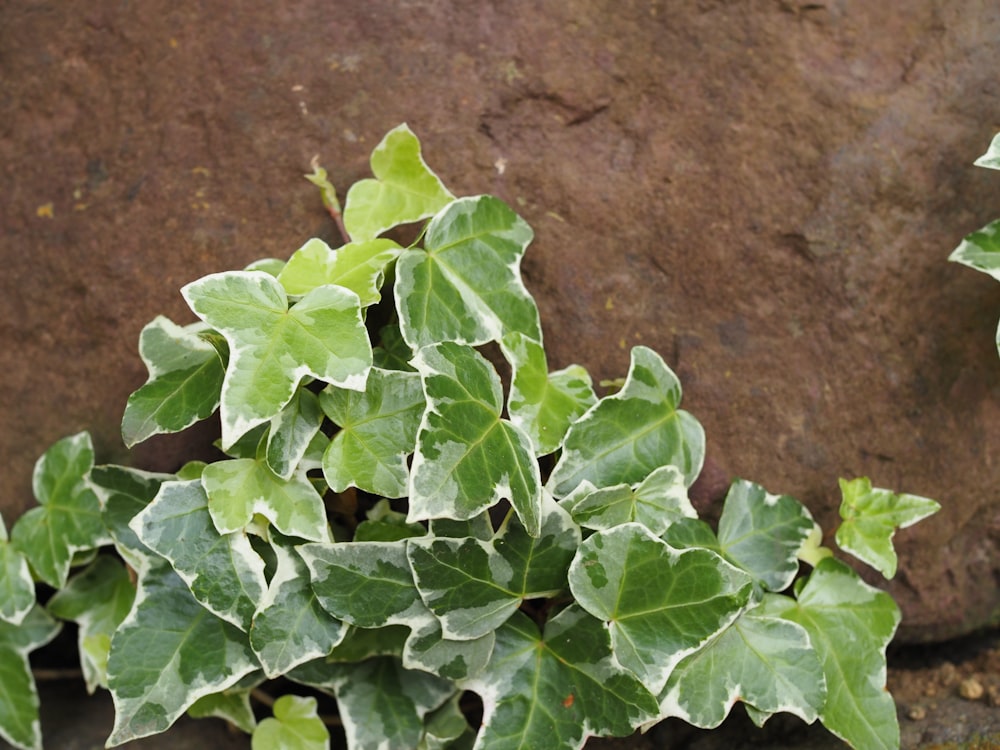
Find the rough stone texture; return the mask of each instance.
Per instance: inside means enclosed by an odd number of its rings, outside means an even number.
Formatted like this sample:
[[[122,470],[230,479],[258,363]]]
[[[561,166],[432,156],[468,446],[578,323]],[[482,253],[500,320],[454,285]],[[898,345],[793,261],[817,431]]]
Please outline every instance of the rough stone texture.
[[[1000,551],[1000,364],[994,343],[1000,288],[986,277],[944,261],[962,235],[1000,214],[1000,177],[970,166],[998,128],[1000,20],[990,2],[830,0],[821,4],[781,0],[466,2],[454,0],[266,3],[93,2],[75,5],[17,0],[0,7],[0,257],[0,414],[1,507],[8,522],[30,504],[30,466],[43,449],[66,433],[90,428],[102,459],[167,470],[206,444],[208,433],[152,441],[129,458],[120,446],[117,427],[126,396],[145,379],[135,346],[140,328],[157,313],[190,321],[177,288],[196,277],[266,256],[286,257],[310,236],[336,237],[313,188],[300,177],[317,153],[342,188],[367,174],[367,155],[384,132],[405,119],[421,135],[428,161],[456,193],[493,192],[514,205],[537,231],[523,270],[540,306],[553,368],[580,361],[597,380],[624,375],[631,345],[652,345],[678,370],[686,389],[685,404],[706,426],[713,479],[702,495],[717,497],[722,479],[740,475],[807,502],[827,529],[834,526],[838,476],[870,475],[876,484],[938,498],[945,508],[935,519],[898,535],[901,575],[890,587],[905,611],[902,639],[933,640],[967,631],[997,616]]]

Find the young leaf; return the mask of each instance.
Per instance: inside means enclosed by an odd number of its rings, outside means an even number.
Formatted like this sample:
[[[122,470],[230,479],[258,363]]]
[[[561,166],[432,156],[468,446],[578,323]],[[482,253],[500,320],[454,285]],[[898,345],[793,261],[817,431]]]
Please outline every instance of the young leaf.
[[[457,199],[429,222],[423,248],[410,248],[397,260],[395,290],[401,330],[405,341],[415,349],[440,342],[452,341],[473,346],[500,339],[509,332],[519,332],[536,341],[542,339],[538,311],[520,276],[520,261],[533,236],[532,228],[503,202],[491,195]]]
[[[323,419],[317,396],[307,389],[299,387],[289,402],[271,421],[266,446],[266,463],[276,476],[286,481],[290,479],[304,457],[312,441],[319,433]]]
[[[791,621],[761,616],[757,610],[749,610],[740,616],[712,642],[682,660],[671,673],[661,696],[661,718],[676,716],[700,728],[715,728],[725,719],[735,702],[742,701],[766,716],[779,712],[793,713],[808,723],[813,723],[826,699],[826,683],[821,665],[804,628]]]
[[[371,240],[383,232],[397,225],[414,222],[431,216],[450,202],[454,198],[422,159],[419,141],[407,125],[403,124],[388,132],[372,152],[370,163],[375,179],[365,179],[354,184],[348,191],[343,213],[344,224],[353,241]]]
[[[700,648],[734,620],[748,602],[752,589],[751,578],[710,550],[697,549],[677,550],[669,546],[640,524],[630,523],[605,531],[597,532],[581,544],[569,571],[570,588],[579,605],[596,617],[607,622],[615,655],[619,662],[638,676],[652,692],[657,693],[662,689],[671,670],[684,657]]]
[[[931,499],[872,487],[869,478],[859,478],[849,481],[840,479],[842,498],[840,514],[843,521],[836,533],[835,540],[841,548],[880,571],[888,580],[896,574],[897,556],[892,543],[892,538],[897,528],[905,528],[938,511],[941,505]]]
[[[201,604],[216,616],[247,632],[254,614],[267,586],[264,573],[264,562],[251,546],[246,535],[238,532],[221,534],[214,527],[210,513],[208,497],[199,480],[180,481],[164,482],[154,500],[134,518],[130,525],[144,545],[168,561]]]
[[[107,688],[107,662],[112,636],[131,609],[135,596],[135,589],[124,566],[115,557],[100,555],[89,567],[69,580],[67,586],[55,593],[46,605],[50,613],[61,619],[74,621],[78,626],[78,650],[88,693],[93,694],[98,686]]]
[[[320,405],[328,417],[341,428],[330,443],[323,458],[324,475],[333,492],[343,492],[349,485],[386,498],[399,498],[407,494],[408,471],[406,459],[414,451],[417,429],[425,403],[420,381],[416,374],[372,368],[364,393],[329,386],[320,395]]]
[[[317,713],[317,702],[315,698],[284,695],[276,700],[273,707],[273,717],[266,718],[259,723],[253,733],[251,745],[252,750],[329,750],[330,744],[328,731]]]
[[[361,316],[360,302],[356,294],[342,287],[321,286],[309,292],[290,309],[285,290],[275,278],[263,272],[236,271],[213,274],[186,285],[182,292],[191,309],[203,320],[224,336],[231,350],[221,395],[222,441],[224,449],[232,445],[241,435],[276,416],[292,397],[300,381],[307,376],[350,389],[363,389],[372,360],[371,346]]]
[[[15,626],[19,624],[33,607],[36,600],[34,584],[26,558],[9,543],[6,527],[0,515],[0,619]]]
[[[517,748],[582,748],[588,736],[625,736],[657,714],[657,700],[632,674],[621,667],[612,654],[607,631],[602,623],[574,605],[547,621],[544,636],[527,616],[518,612],[497,631],[495,648],[488,668],[461,686],[479,693],[484,703],[484,716],[475,747],[493,750],[513,750]]]
[[[90,436],[86,431],[60,440],[50,447],[34,466],[33,490],[40,507],[33,508],[20,517],[11,530],[11,542],[26,558],[37,576],[54,588],[60,588],[65,584],[75,554],[110,543],[110,539],[102,521],[99,501],[88,481],[90,471],[94,463],[94,453]]]
[[[1000,169],[1000,133],[994,136],[986,153],[979,157],[974,163],[977,166],[994,169]]]
[[[632,349],[630,369],[624,385],[618,393],[602,399],[571,426],[565,438],[563,452],[549,479],[548,486],[557,498],[566,497],[585,479],[598,488],[640,482],[654,470],[665,465],[677,465],[689,486],[700,472],[704,457],[704,431],[695,418],[678,407],[681,399],[681,386],[676,376],[655,352],[645,347],[636,347]]]
[[[503,498],[509,499],[529,534],[537,535],[540,529],[541,481],[530,439],[518,428],[501,418],[502,394],[500,379],[491,364],[472,348],[453,343],[444,343],[420,349],[413,361],[421,375],[427,406],[420,424],[410,478],[409,501],[409,521],[443,517],[468,520]]]
[[[333,250],[321,239],[315,238],[310,240],[292,255],[278,277],[289,295],[301,296],[323,284],[333,284],[349,289],[358,295],[362,308],[375,304],[382,298],[380,292],[387,268],[403,250],[396,242],[386,239],[376,239],[363,242],[353,242]]]
[[[546,455],[558,449],[570,425],[596,402],[590,376],[582,366],[574,365],[549,374],[544,349],[541,344],[518,332],[512,332],[503,338],[501,345],[506,359],[511,365],[513,373],[508,405],[511,422],[525,431],[532,441],[536,455]]]
[[[550,596],[566,588],[566,572],[580,541],[580,530],[565,511],[549,498],[544,506],[540,532],[533,538],[516,518],[510,518],[491,541],[483,542],[476,539],[420,538],[409,541],[407,552],[421,598],[438,619],[445,637],[458,640],[478,638],[492,632],[511,616],[525,599]]]
[[[42,607],[34,606],[18,625],[0,620],[0,737],[22,750],[41,750],[42,742],[39,718],[39,701],[36,686],[28,658],[29,653],[51,641],[58,633],[61,627]]]
[[[215,347],[200,335],[209,329],[201,322],[182,327],[159,315],[142,329],[139,342],[140,355],[148,370],[148,381],[129,396],[122,422],[122,437],[126,446],[131,447],[156,434],[179,432],[208,417],[218,408],[224,372],[223,361]]]
[[[891,750],[899,747],[899,730],[894,701],[885,688],[886,671],[885,650],[894,633],[900,618],[899,610],[890,596],[863,582],[853,570],[832,557],[819,562],[795,600],[781,595],[766,595],[759,609],[761,616],[776,616],[795,622],[804,627],[823,668],[829,695],[819,714],[822,722],[830,731],[856,748],[867,750]]]
[[[685,478],[677,467],[669,465],[655,469],[641,482],[635,485],[621,484],[601,489],[595,488],[588,480],[584,480],[573,493],[562,501],[561,506],[570,513],[575,521],[585,528],[597,530],[609,529],[630,522],[638,522],[645,526],[656,536],[661,536],[671,524],[685,518],[695,518],[697,514],[689,500]]]
[[[331,541],[322,498],[304,475],[297,473],[288,481],[283,480],[272,472],[264,461],[249,459],[233,459],[208,464],[202,473],[201,481],[209,500],[209,510],[216,529],[221,535],[241,531],[252,521],[254,514],[259,514],[267,518],[282,534],[314,541]]]

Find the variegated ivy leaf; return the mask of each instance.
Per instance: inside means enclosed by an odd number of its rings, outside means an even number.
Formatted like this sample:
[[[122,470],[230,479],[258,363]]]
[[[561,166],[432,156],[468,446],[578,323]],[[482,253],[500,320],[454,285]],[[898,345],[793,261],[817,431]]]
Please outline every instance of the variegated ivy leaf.
[[[428,531],[421,523],[407,523],[405,513],[393,511],[388,499],[381,499],[367,514],[367,519],[359,524],[355,530],[353,541],[373,541],[390,542],[425,535]]]
[[[102,507],[102,519],[112,538],[116,550],[132,568],[139,568],[150,552],[130,527],[130,522],[155,496],[163,482],[174,479],[174,475],[151,473],[123,466],[108,465],[95,467],[91,472],[91,481]]]
[[[741,701],[755,709],[754,716],[765,718],[777,712],[789,712],[812,724],[826,699],[826,682],[821,665],[804,628],[791,621],[761,616],[758,610],[751,610],[744,613],[710,643],[681,661],[671,673],[661,696],[661,719],[674,716],[701,728],[715,728],[724,720],[735,703]]]
[[[1000,169],[1000,133],[994,136],[986,153],[975,160],[974,164],[977,166],[994,169]]]
[[[324,475],[332,491],[341,492],[351,485],[384,498],[399,498],[407,494],[408,471],[406,458],[414,451],[417,430],[425,402],[418,374],[372,368],[364,392],[351,391],[330,386],[320,394],[320,405],[328,417],[341,428],[330,443],[323,458]]]
[[[836,532],[836,542],[841,548],[880,571],[887,580],[895,575],[898,561],[892,540],[897,528],[905,528],[938,511],[941,505],[928,498],[903,493],[897,494],[885,489],[873,488],[869,479],[863,477],[849,481],[840,479],[842,498],[840,509],[842,521]]]
[[[252,750],[329,750],[330,744],[329,732],[317,713],[317,702],[315,698],[284,695],[276,700],[273,706],[273,717],[266,718],[259,723],[253,733],[251,745]]]
[[[410,363],[413,356],[413,351],[403,339],[398,325],[387,325],[380,329],[378,341],[379,345],[373,349],[373,360],[376,367],[388,370],[397,370],[407,372],[414,372],[415,370]]]
[[[293,254],[277,278],[290,295],[303,295],[317,287],[326,284],[333,284],[355,291],[363,308],[377,303],[381,298],[380,292],[387,268],[403,250],[396,242],[386,239],[376,239],[360,242],[352,242],[334,250],[320,239],[314,237]]]
[[[278,277],[286,264],[286,261],[276,258],[269,257],[256,260],[245,266],[243,270],[248,271],[262,271],[276,278]]]
[[[638,522],[645,526],[656,536],[661,536],[672,523],[684,518],[694,518],[698,515],[689,501],[686,480],[676,466],[665,466],[654,470],[641,482],[634,485],[622,484],[600,489],[594,487],[588,480],[584,480],[573,493],[562,501],[561,506],[570,513],[575,521],[585,528],[597,530],[608,529],[629,522]]]
[[[257,722],[250,704],[250,698],[252,687],[244,687],[242,683],[251,682],[255,685],[260,683],[262,679],[252,674],[250,680],[246,679],[229,689],[207,695],[200,698],[186,711],[191,718],[221,718],[246,733],[251,734],[257,726]]]
[[[320,430],[323,419],[317,396],[307,389],[299,387],[289,402],[271,421],[266,444],[266,460],[269,467],[277,476],[286,481],[290,479],[309,449],[311,443]]]
[[[290,308],[285,288],[273,277],[261,271],[236,271],[213,274],[186,285],[181,291],[191,308],[201,319],[225,336],[230,352],[221,395],[222,443],[226,449],[246,432],[276,416],[292,397],[300,381],[308,376],[346,388],[363,389],[372,360],[371,346],[361,315],[360,301],[355,293],[338,286],[321,286],[309,292]]]
[[[445,637],[456,640],[478,638],[495,630],[514,613],[525,599],[550,596],[567,588],[566,573],[580,541],[580,531],[569,515],[549,497],[543,505],[540,532],[535,536],[529,535],[520,520],[510,517],[491,541],[485,542],[472,538],[461,539],[424,537],[410,540],[407,553],[421,598],[438,619]]]
[[[42,607],[35,605],[17,625],[0,619],[0,737],[21,750],[42,750],[42,742],[39,714],[39,701],[35,682],[28,659],[30,653],[51,641],[58,633],[61,627]]]
[[[476,345],[499,340],[509,332],[519,332],[536,341],[542,339],[538,311],[521,278],[520,261],[534,234],[528,224],[499,199],[486,195],[455,200],[433,218],[427,228],[423,249],[410,248],[397,259],[395,290],[401,330],[405,341],[414,349],[445,341]]]
[[[408,669],[429,672],[445,679],[456,681],[468,679],[480,673],[488,663],[495,644],[495,637],[493,631],[475,639],[459,640],[448,639],[443,636],[440,623],[432,617],[419,627],[412,630],[405,643],[402,653],[402,664]]]
[[[107,663],[112,636],[132,607],[135,596],[135,588],[124,565],[116,558],[101,554],[89,567],[69,580],[67,586],[55,593],[46,605],[50,613],[64,620],[73,620],[78,626],[78,650],[88,693],[93,694],[98,686],[107,688]]]
[[[168,561],[199,602],[216,616],[247,632],[258,605],[267,587],[264,572],[264,562],[251,546],[246,534],[238,532],[220,534],[213,524],[209,509],[209,498],[199,480],[165,482],[152,502],[133,519],[130,525],[142,543]]]
[[[277,568],[261,601],[250,631],[250,641],[268,677],[275,678],[308,661],[326,656],[345,636],[348,628],[344,623],[330,616],[320,605],[310,583],[309,570],[295,549],[284,543],[272,545],[277,558]]]
[[[406,555],[406,541],[392,542],[353,542],[333,544],[307,544],[300,546],[298,550],[309,569],[313,587],[323,608],[336,618],[363,628],[375,628],[396,624],[417,628],[432,617],[423,604],[417,591]]]
[[[383,232],[397,225],[414,222],[432,216],[454,198],[423,160],[419,141],[405,123],[388,132],[372,152],[370,163],[375,179],[365,179],[354,184],[348,191],[343,212],[344,224],[353,241],[371,240]]]
[[[456,694],[451,699],[434,711],[428,714],[425,718],[424,734],[416,750],[471,750],[475,740],[475,733],[470,726],[459,704],[461,694]]]
[[[212,415],[219,405],[224,372],[223,360],[216,348],[201,336],[209,329],[201,322],[182,327],[159,315],[142,329],[139,342],[139,353],[148,371],[148,381],[129,396],[122,422],[122,437],[126,446],[131,447],[156,434],[179,432]]]
[[[86,431],[62,439],[50,447],[35,465],[33,476],[33,490],[40,507],[33,508],[20,517],[11,530],[11,542],[26,558],[37,576],[56,589],[65,585],[74,557],[78,553],[95,549],[111,541],[102,521],[99,501],[89,482],[90,471],[94,464],[94,452],[90,436]]]
[[[823,668],[829,696],[818,714],[825,727],[857,749],[887,750],[899,748],[899,729],[894,701],[885,687],[886,673],[885,649],[894,634],[900,618],[899,610],[889,595],[863,582],[857,574],[843,563],[832,558],[826,558],[817,564],[804,586],[798,588],[797,601],[782,595],[766,595],[759,609],[760,615],[782,617],[804,627]]]
[[[116,716],[108,747],[165,731],[199,698],[228,689],[259,667],[245,633],[211,613],[200,604],[166,561],[150,555],[139,570],[138,588],[132,609],[112,638],[108,667],[108,684],[115,703]]]
[[[574,604],[546,622],[544,636],[527,616],[518,612],[497,631],[495,648],[489,665],[479,676],[463,683],[462,687],[478,693],[483,699],[484,717],[475,746],[481,750],[513,750],[517,748],[582,748],[588,736],[625,736],[657,714],[657,701],[635,676],[621,667],[612,654],[608,633],[603,625]]]
[[[1000,219],[990,223],[978,230],[967,235],[949,257],[951,261],[957,262],[988,274],[996,280],[1000,281]]]
[[[546,356],[542,344],[514,331],[503,338],[501,344],[505,357],[511,365],[513,373],[508,403],[508,409],[512,423],[522,428],[530,436],[537,456],[546,455],[558,449],[570,425],[596,402],[590,376],[582,366],[574,365],[549,374]]]
[[[9,543],[6,527],[0,515],[0,620],[18,625],[33,607],[36,601],[34,584],[26,558]]]
[[[645,346],[632,349],[630,369],[623,387],[618,393],[602,399],[571,426],[564,441],[563,452],[549,479],[548,486],[557,498],[567,497],[585,479],[598,488],[640,482],[655,469],[665,465],[673,465],[679,468],[689,486],[700,472],[704,457],[704,430],[692,415],[678,408],[681,398],[681,383],[658,354]]]
[[[701,647],[730,624],[747,604],[752,590],[751,578],[711,551],[699,549],[679,550],[672,548],[640,524],[630,523],[593,534],[581,544],[569,571],[570,588],[577,602],[592,615],[607,622],[615,655],[621,664],[635,673],[652,692],[657,693],[662,689],[671,670],[683,658]]]
[[[233,459],[210,464],[202,471],[201,482],[208,496],[211,516],[218,533],[225,534],[240,531],[250,524],[255,513],[264,516],[283,534],[313,541],[331,541],[323,499],[304,475],[296,472],[288,482],[274,474],[263,460],[245,459]]]
[[[453,343],[444,343],[420,349],[413,361],[421,375],[427,406],[420,424],[410,477],[409,500],[409,521],[443,517],[461,520],[472,518],[504,498],[509,500],[530,535],[537,535],[540,529],[541,481],[530,439],[524,432],[501,417],[502,393],[500,378],[490,363],[471,347]]]

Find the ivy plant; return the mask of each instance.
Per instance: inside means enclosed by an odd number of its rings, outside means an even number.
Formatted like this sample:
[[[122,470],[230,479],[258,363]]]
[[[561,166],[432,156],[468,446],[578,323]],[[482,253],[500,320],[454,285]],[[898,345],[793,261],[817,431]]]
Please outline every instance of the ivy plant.
[[[351,187],[343,207],[322,168],[309,175],[344,235],[339,248],[311,238],[285,261],[271,258],[194,281],[180,290],[195,318],[184,324],[158,316],[141,333],[138,350],[150,374],[125,406],[122,430],[125,445],[180,431],[219,412],[219,461],[188,463],[172,475],[96,463],[91,438],[84,432],[56,442],[35,466],[34,491],[39,505],[0,533],[0,733],[17,748],[41,748],[37,694],[27,655],[52,639],[65,621],[77,624],[81,670],[89,690],[109,689],[117,712],[108,747],[165,731],[182,715],[222,717],[251,735],[254,750],[327,748],[331,739],[316,697],[331,696],[349,748],[581,748],[590,736],[625,736],[671,716],[708,729],[719,725],[738,701],[758,726],[779,711],[818,721],[854,748],[896,748],[900,742],[893,701],[885,691],[885,649],[901,617],[893,600],[823,548],[820,529],[802,503],[742,479],[732,483],[716,529],[698,519],[688,494],[704,463],[705,435],[697,419],[681,408],[682,384],[654,350],[636,346],[620,389],[599,396],[581,365],[549,371],[536,304],[521,278],[520,265],[533,231],[507,204],[492,196],[454,197],[424,162],[417,137],[404,125],[392,130],[371,154],[373,176]],[[844,483],[839,546],[890,577],[897,568],[891,534],[938,509],[932,500],[876,488],[863,478]]]

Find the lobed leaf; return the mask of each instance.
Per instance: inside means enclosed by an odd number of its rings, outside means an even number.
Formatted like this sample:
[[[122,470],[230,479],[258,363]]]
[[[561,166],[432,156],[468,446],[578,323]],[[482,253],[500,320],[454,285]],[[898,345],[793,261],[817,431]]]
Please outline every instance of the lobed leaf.
[[[302,296],[319,286],[330,284],[344,287],[358,294],[362,308],[375,304],[381,299],[380,291],[384,281],[386,270],[404,249],[395,242],[387,239],[376,239],[360,242],[352,242],[333,250],[320,239],[314,237],[293,254],[277,278],[289,295]]]
[[[18,626],[35,605],[36,599],[34,583],[27,560],[24,555],[13,547],[9,542],[6,527],[0,515],[0,620]]]
[[[273,716],[263,719],[253,732],[251,746],[253,750],[329,750],[330,744],[329,732],[317,713],[317,702],[315,698],[284,695],[276,700],[273,706]]]
[[[122,466],[108,465],[95,467],[91,472],[91,481],[102,507],[102,520],[109,532],[116,550],[132,568],[139,568],[151,551],[142,543],[129,525],[132,519],[156,496],[163,482],[173,480],[175,476],[147,472]]]
[[[427,672],[452,681],[464,680],[479,674],[489,662],[495,643],[494,633],[490,632],[477,638],[457,640],[444,637],[440,622],[430,617],[426,622],[413,629],[406,640],[401,654],[403,666],[408,669]]]
[[[42,750],[42,739],[39,718],[39,701],[36,686],[27,655],[48,643],[60,632],[61,624],[52,619],[41,606],[36,605],[16,624],[0,620],[0,737],[21,750]]]

